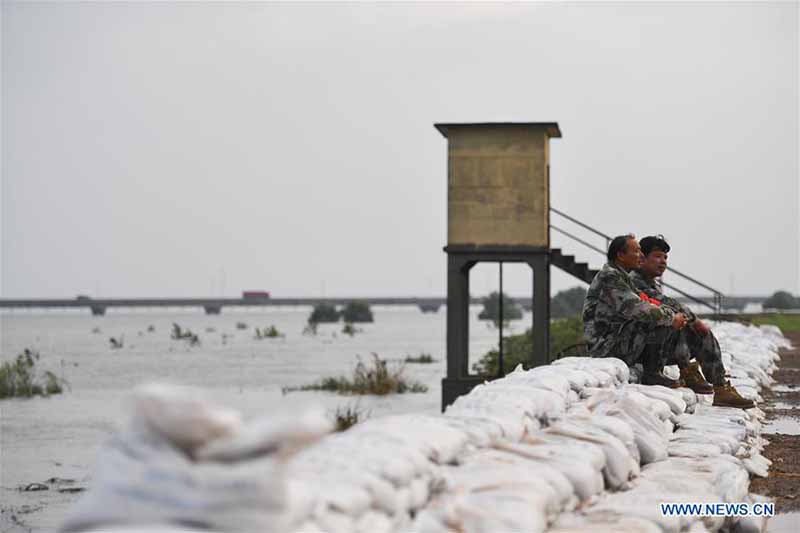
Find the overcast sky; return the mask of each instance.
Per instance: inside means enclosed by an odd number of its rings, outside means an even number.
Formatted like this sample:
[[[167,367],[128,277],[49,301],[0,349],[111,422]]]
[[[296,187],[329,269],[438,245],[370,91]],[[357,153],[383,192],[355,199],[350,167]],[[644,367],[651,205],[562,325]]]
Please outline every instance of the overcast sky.
[[[800,193],[798,171],[798,3],[393,4],[139,3],[40,4],[2,3],[2,296],[20,297],[237,295],[242,289],[265,289],[277,296],[445,295],[446,288],[446,140],[432,127],[435,122],[558,121],[564,138],[551,141],[551,205],[609,233],[664,234],[673,247],[670,264],[726,292],[759,295],[782,289],[800,292]],[[496,287],[496,267],[480,266],[474,272],[471,292],[481,294]],[[509,268],[505,287],[515,295],[530,290],[530,274],[519,266]],[[597,267],[603,257],[553,234],[553,241]],[[580,283],[554,268],[553,292]]]

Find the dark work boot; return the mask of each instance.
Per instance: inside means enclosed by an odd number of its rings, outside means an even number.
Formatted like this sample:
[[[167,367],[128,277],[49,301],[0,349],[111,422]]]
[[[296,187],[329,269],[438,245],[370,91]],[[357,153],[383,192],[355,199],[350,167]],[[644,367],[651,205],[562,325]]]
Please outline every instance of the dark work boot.
[[[642,355],[642,363],[644,371],[642,376],[641,383],[645,385],[661,385],[670,388],[677,388],[681,386],[680,382],[667,377],[662,372],[664,366],[660,351],[657,345],[647,345]]]
[[[642,384],[649,385],[661,385],[670,388],[679,388],[682,383],[678,380],[674,380],[664,375],[660,371],[658,372],[644,373],[642,377]]]
[[[697,394],[714,394],[714,387],[706,381],[700,370],[699,363],[695,362],[691,362],[688,367],[679,369],[681,378],[688,388],[692,390]]]
[[[713,406],[733,407],[737,408],[748,409],[755,407],[755,403],[751,400],[742,397],[730,383],[728,380],[722,386],[714,386],[714,393]]]

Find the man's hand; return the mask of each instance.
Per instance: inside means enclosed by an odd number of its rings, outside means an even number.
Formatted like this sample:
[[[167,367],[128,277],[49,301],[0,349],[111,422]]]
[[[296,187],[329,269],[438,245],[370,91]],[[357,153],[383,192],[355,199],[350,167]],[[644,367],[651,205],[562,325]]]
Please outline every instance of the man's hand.
[[[707,335],[710,331],[710,329],[705,323],[698,319],[696,319],[694,323],[694,330],[699,334],[703,336]]]
[[[675,330],[680,330],[686,325],[687,319],[685,315],[681,313],[677,313],[673,318],[672,327]]]

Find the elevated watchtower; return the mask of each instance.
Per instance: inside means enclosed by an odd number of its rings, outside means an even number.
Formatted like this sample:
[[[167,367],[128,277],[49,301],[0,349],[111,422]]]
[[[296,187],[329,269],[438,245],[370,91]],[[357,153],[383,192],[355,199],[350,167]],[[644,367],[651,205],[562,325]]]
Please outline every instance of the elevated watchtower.
[[[534,365],[548,364],[549,308],[550,279],[549,272],[550,243],[549,232],[549,140],[562,137],[558,123],[544,123],[494,123],[438,124],[434,125],[448,141],[448,242],[444,249],[448,257],[447,322],[447,374],[442,383],[442,404],[443,408],[486,378],[470,375],[468,365],[469,313],[469,271],[478,262],[525,262],[531,267],[533,276],[533,352],[530,357]]]

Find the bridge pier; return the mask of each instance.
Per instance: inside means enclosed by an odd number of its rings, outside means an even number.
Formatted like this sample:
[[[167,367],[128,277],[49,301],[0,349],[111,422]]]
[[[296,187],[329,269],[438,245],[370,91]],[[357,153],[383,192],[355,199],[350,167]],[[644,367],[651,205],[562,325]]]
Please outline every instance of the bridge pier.
[[[218,306],[208,305],[203,307],[207,315],[219,315],[221,312],[222,305]]]
[[[92,305],[90,307],[92,315],[97,316],[104,316],[106,311],[106,306]]]

